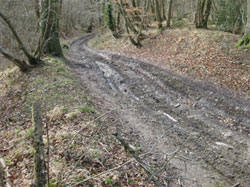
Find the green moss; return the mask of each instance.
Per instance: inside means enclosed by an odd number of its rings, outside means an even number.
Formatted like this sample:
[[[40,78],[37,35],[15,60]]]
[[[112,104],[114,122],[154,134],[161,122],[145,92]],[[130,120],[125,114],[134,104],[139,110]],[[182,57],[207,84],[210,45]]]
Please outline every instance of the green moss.
[[[33,128],[30,128],[30,130],[29,128],[25,134],[25,138],[28,139],[32,137],[33,135]]]
[[[241,40],[240,39],[237,45],[237,47],[244,47],[246,49],[250,49],[250,33],[249,33],[244,36],[243,37]]]
[[[79,106],[79,110],[82,112],[85,112],[91,114],[95,114],[96,113],[94,109],[91,107],[87,105],[85,105],[80,107]]]
[[[113,184],[113,180],[109,177],[108,176],[105,180],[105,183],[108,185],[112,185]]]

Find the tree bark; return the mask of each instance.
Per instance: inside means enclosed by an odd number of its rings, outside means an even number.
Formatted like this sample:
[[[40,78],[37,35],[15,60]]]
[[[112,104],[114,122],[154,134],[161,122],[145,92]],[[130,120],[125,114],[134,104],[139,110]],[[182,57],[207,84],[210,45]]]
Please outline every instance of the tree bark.
[[[44,0],[42,4],[42,12],[43,16],[42,17],[42,26],[41,30],[42,30],[41,34],[40,45],[40,56],[41,54],[42,53],[48,55],[60,57],[64,56],[63,55],[62,49],[60,44],[59,35],[59,27],[60,11],[61,13],[60,6],[60,0]]]
[[[124,18],[125,24],[125,28],[131,43],[136,46],[139,47],[141,46],[141,44],[135,41],[131,35],[129,29],[131,29],[134,33],[136,31],[137,32],[134,34],[139,34],[137,33],[139,32],[135,30],[135,31],[134,30],[135,29],[133,25],[131,23],[127,15],[123,4],[123,0],[120,0],[120,3],[117,2],[117,4],[121,13]],[[132,25],[132,30],[131,28]]]
[[[18,35],[12,24],[8,18],[0,11],[0,16],[8,26],[12,33],[15,39],[19,45],[20,48],[24,53],[27,58],[29,63],[35,65],[33,64],[38,64],[38,60],[31,55],[26,48]]]
[[[44,152],[43,134],[43,125],[42,121],[40,103],[35,103],[33,104],[32,109],[32,120],[34,128],[34,147],[35,153],[34,158],[35,168],[34,166],[35,173],[34,186],[37,187],[44,187],[46,184],[46,176]]]
[[[38,19],[40,19],[40,4],[39,0],[34,0],[34,2],[35,12]]]
[[[238,46],[242,46],[248,49],[250,49],[250,0],[247,0],[247,23],[245,28],[245,32],[243,38],[239,41]]]
[[[195,22],[196,28],[207,28],[208,18],[209,18],[212,2],[212,0],[198,0],[197,3],[197,11],[195,17]]]
[[[28,70],[30,66],[24,61],[21,60],[16,57],[11,53],[6,50],[0,46],[0,54],[1,52],[4,56],[6,58],[12,62],[16,65],[18,66],[21,71],[26,71]]]
[[[163,28],[162,27],[162,20],[161,13],[159,5],[159,0],[155,0],[155,7],[156,19],[158,26],[159,29]]]
[[[250,33],[250,0],[247,0],[247,22],[245,30],[245,35],[246,35]]]
[[[161,4],[162,16],[163,20],[164,20],[168,19],[166,18],[165,7],[165,0],[161,0]]]
[[[168,10],[168,14],[167,23],[167,27],[170,27],[172,15],[172,8],[173,0],[170,0]]]

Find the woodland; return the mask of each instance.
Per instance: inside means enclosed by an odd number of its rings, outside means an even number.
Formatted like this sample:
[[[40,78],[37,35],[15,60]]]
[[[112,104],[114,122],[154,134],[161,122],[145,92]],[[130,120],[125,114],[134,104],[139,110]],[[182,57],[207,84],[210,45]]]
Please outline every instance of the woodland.
[[[216,187],[233,186],[246,187],[250,185],[250,98],[250,0],[21,0],[0,0],[0,186],[33,186],[37,187],[72,186],[210,186]]]

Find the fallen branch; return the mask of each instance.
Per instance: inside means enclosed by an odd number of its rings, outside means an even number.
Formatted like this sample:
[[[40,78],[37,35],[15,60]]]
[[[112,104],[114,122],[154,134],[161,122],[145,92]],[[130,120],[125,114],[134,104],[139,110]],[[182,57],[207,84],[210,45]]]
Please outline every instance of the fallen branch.
[[[133,149],[128,145],[120,134],[116,133],[114,134],[113,134],[122,145],[125,149],[127,151],[132,155],[139,164],[144,170],[147,174],[149,176],[150,180],[152,180],[157,187],[161,187],[164,185],[160,184],[160,183],[154,176],[151,171],[143,161],[138,157]]]

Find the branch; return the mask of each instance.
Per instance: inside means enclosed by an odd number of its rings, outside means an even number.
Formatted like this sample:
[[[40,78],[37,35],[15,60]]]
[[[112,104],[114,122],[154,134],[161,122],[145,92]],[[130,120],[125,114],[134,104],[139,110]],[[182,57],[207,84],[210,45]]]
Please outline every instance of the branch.
[[[132,155],[139,164],[144,170],[147,174],[149,176],[150,180],[152,180],[157,187],[162,187],[162,183],[161,185],[160,183],[154,176],[151,171],[143,161],[138,157],[133,149],[128,145],[120,134],[116,133],[112,134],[116,137],[119,142],[120,140],[120,142],[125,149],[127,151]]]
[[[18,43],[21,49],[24,53],[26,57],[27,57],[30,64],[37,64],[37,59],[34,58],[28,51],[25,47],[17,33],[12,24],[8,18],[8,17],[4,15],[1,11],[0,9],[0,16],[8,26],[12,33],[14,37]]]
[[[27,71],[29,67],[29,66],[26,62],[21,60],[16,57],[11,53],[6,50],[0,46],[0,54],[1,52],[4,56],[6,58],[11,61],[20,68],[21,71]]]

